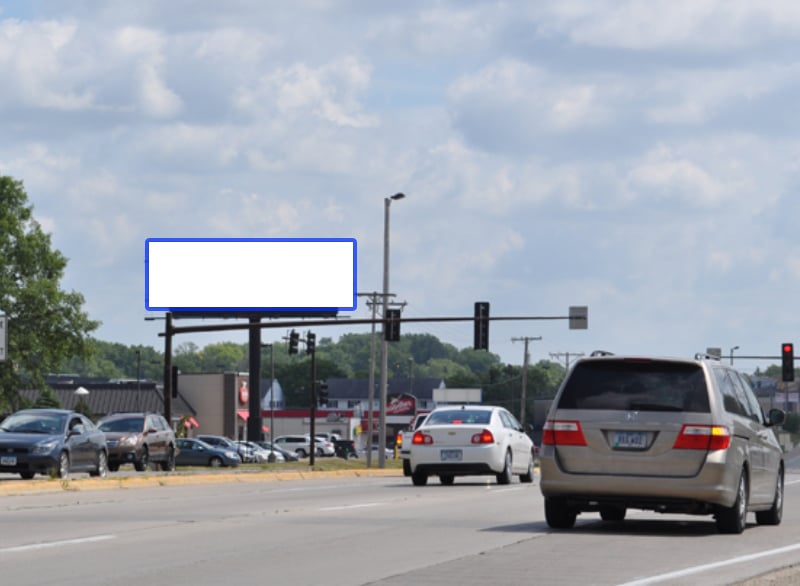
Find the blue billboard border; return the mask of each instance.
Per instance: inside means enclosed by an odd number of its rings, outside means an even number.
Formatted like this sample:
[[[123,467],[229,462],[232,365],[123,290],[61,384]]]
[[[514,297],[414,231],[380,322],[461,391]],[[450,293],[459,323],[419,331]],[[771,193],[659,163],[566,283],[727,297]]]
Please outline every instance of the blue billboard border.
[[[357,240],[353,238],[200,238],[155,237],[145,239],[144,279],[144,299],[146,311],[191,312],[296,312],[323,311],[327,312],[344,311],[355,311],[357,307]],[[150,307],[149,302],[149,273],[148,269],[149,261],[149,246],[150,242],[348,242],[353,244],[353,302],[351,307],[210,307]]]

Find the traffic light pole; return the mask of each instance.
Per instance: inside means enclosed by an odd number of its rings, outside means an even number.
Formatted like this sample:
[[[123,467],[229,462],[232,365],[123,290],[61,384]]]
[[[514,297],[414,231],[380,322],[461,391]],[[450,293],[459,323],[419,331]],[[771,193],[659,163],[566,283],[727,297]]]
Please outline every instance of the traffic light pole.
[[[312,347],[310,354],[311,356],[311,371],[310,426],[310,465],[312,468],[315,464],[316,448],[315,426],[316,416],[317,393],[316,395],[316,356],[315,347]]]

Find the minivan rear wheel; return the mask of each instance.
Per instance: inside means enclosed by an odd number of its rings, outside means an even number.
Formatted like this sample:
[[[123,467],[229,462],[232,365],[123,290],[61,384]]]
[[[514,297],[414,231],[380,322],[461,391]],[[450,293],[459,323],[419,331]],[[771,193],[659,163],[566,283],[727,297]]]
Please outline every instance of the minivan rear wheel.
[[[719,507],[716,514],[716,524],[719,532],[727,534],[738,534],[742,533],[746,525],[746,518],[748,502],[748,485],[745,471],[742,471],[737,488],[737,494],[736,499],[731,507]]]
[[[604,506],[600,508],[600,515],[602,520],[607,521],[617,521],[615,522],[623,521],[626,515],[626,508],[618,506]]]
[[[573,527],[577,516],[577,511],[567,505],[566,500],[552,497],[545,497],[545,516],[548,526],[555,529],[568,529]]]

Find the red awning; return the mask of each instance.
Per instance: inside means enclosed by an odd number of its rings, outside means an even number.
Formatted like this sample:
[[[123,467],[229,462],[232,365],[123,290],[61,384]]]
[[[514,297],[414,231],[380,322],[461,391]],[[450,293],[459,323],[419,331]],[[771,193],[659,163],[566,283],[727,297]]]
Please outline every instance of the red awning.
[[[249,411],[247,410],[237,410],[237,414],[242,420],[246,422],[248,420],[249,416]]]

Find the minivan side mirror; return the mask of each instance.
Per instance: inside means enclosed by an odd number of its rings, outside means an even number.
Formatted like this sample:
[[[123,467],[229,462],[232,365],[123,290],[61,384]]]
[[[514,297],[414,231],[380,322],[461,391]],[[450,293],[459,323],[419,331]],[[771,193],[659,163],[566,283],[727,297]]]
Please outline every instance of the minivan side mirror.
[[[773,426],[782,424],[785,420],[785,411],[775,408],[769,410],[767,421],[768,421],[768,425]]]

